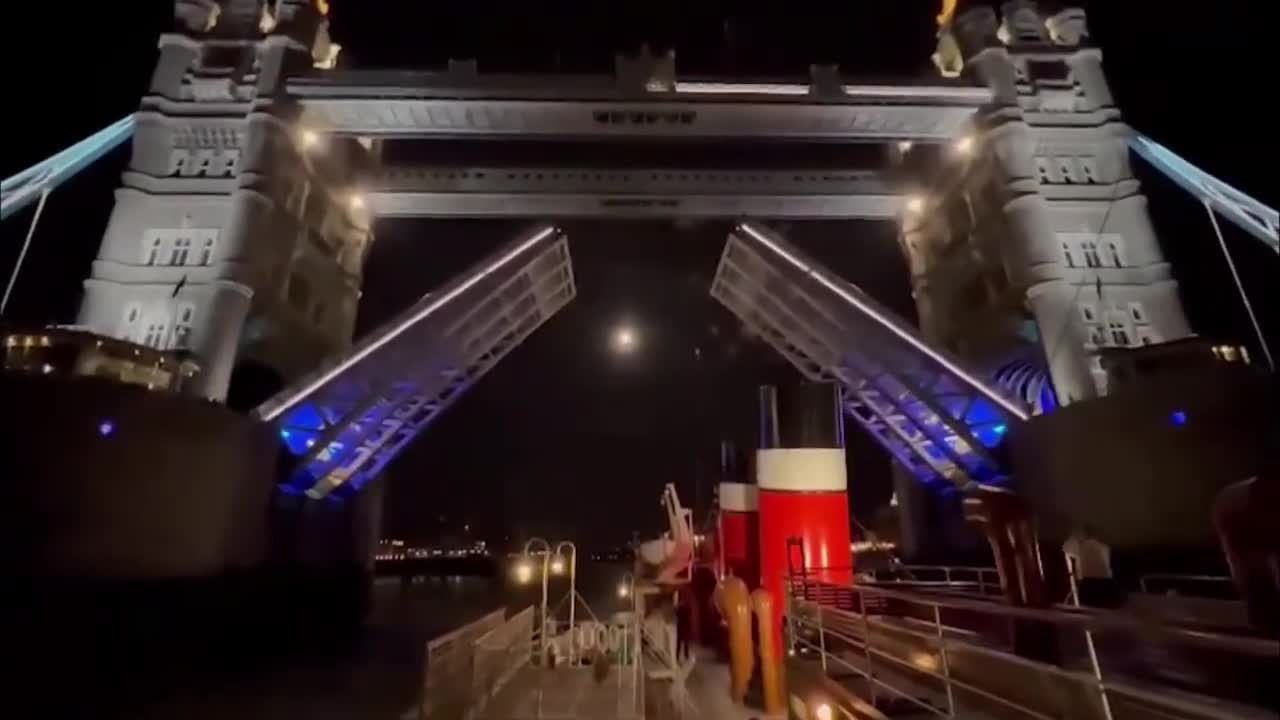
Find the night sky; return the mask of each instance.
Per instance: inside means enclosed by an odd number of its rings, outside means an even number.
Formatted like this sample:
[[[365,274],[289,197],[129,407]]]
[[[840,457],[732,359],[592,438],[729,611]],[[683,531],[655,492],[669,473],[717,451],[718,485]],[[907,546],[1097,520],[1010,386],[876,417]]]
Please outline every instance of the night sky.
[[[535,531],[612,543],[659,524],[658,492],[663,482],[678,482],[689,502],[708,500],[720,438],[751,441],[755,386],[796,374],[749,337],[707,294],[728,224],[568,222],[580,296],[458,403],[391,468],[386,519],[390,533],[423,538],[471,523],[473,532],[493,539]],[[378,0],[333,0],[333,34],[353,67],[441,67],[449,57],[477,57],[481,72],[611,72],[613,51],[675,47],[678,74],[804,76],[810,62],[838,62],[848,78],[930,77],[936,2],[845,2],[841,11],[797,10],[805,4],[773,4],[769,15],[729,14],[718,3],[591,3],[589,12],[554,3],[523,3],[497,23],[491,4]],[[1262,100],[1274,80],[1276,3],[1221,0],[1210,4],[1099,1],[1089,5],[1094,41],[1102,46],[1111,85],[1129,123],[1273,207],[1277,205],[1275,111]],[[156,35],[171,26],[171,0],[124,3],[26,3],[5,9],[0,25],[7,113],[0,176],[8,176],[134,110],[153,67]],[[52,196],[6,321],[70,322],[108,214],[126,152],[120,151]],[[464,221],[383,221],[366,274],[360,329],[370,328],[508,239],[528,223]],[[1203,336],[1256,344],[1203,211],[1154,174],[1143,172],[1155,222],[1180,281],[1193,325]],[[897,310],[912,314],[905,269],[888,223],[798,223],[785,228],[802,247]],[[866,519],[889,498],[887,460],[856,431],[850,430],[851,501],[857,515]],[[1224,228],[1275,345],[1277,258],[1233,228]],[[0,263],[7,279],[30,214],[4,223]],[[626,358],[608,352],[609,333],[624,321],[638,328],[639,348]],[[656,151],[647,164],[678,163],[679,156]]]

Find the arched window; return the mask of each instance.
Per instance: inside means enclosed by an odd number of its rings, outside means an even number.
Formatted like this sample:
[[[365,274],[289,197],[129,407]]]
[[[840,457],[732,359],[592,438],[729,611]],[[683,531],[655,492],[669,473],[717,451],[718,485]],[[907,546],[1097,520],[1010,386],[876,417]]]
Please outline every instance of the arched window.
[[[116,336],[126,340],[136,341],[137,335],[137,331],[142,309],[140,303],[133,302],[126,305],[124,308],[119,329]]]
[[[179,304],[175,318],[171,346],[178,349],[188,349],[193,328],[195,311],[195,304],[187,302]]]
[[[158,262],[160,253],[162,248],[163,238],[161,232],[152,230],[147,232],[144,238],[144,263],[147,265],[154,265]]]

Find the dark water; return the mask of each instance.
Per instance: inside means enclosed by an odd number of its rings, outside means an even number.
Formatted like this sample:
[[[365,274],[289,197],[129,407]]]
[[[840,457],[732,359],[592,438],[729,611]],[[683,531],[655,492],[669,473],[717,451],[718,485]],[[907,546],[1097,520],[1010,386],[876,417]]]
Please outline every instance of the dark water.
[[[107,612],[93,622],[100,624],[119,618],[121,629],[80,627],[45,645],[46,662],[34,663],[40,676],[31,682],[67,690],[66,695],[32,689],[38,716],[153,719],[258,718],[401,718],[416,706],[425,665],[425,646],[431,639],[500,607],[515,611],[540,602],[540,586],[518,587],[502,574],[495,577],[426,577],[403,583],[399,578],[380,578],[372,585],[370,611],[359,629],[342,628],[340,621],[310,620],[301,637],[291,639],[287,647],[265,651],[257,645],[231,649],[193,631],[191,639],[139,637],[146,626],[126,619],[126,612]],[[613,566],[598,565],[579,568],[581,590],[602,619],[623,606],[614,593],[624,570]],[[548,591],[552,607],[567,594],[568,582],[554,578]],[[95,644],[107,647],[76,647],[79,635],[87,639],[80,645]],[[279,609],[263,609],[265,622]]]

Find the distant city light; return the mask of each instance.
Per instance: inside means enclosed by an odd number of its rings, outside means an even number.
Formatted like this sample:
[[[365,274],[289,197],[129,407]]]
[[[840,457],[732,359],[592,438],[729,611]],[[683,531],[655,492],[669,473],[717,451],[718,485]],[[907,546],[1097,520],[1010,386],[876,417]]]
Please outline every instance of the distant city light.
[[[1182,426],[1186,425],[1188,421],[1188,417],[1186,412],[1182,410],[1176,410],[1171,414],[1170,419],[1175,426]]]
[[[112,421],[106,420],[108,421],[103,421],[99,424],[97,430],[101,437],[108,437],[113,434],[115,430],[115,426]]]

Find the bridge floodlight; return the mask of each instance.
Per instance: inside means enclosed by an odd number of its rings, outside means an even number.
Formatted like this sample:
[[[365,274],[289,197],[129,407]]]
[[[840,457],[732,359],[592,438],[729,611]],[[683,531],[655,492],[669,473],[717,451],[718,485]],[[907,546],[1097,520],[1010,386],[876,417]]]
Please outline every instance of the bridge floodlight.
[[[303,150],[311,150],[320,144],[320,136],[316,131],[308,129],[303,129],[299,135],[299,142]]]
[[[909,214],[918,215],[923,212],[925,205],[925,201],[923,197],[918,195],[912,195],[907,198],[904,207]]]
[[[975,144],[975,138],[971,135],[964,135],[955,141],[953,148],[957,155],[966,157],[972,154]]]
[[[364,195],[360,193],[353,193],[348,200],[348,204],[351,210],[356,210],[354,211],[363,210],[366,206],[366,200]]]
[[[905,154],[911,150],[913,146],[913,142],[909,140],[902,140],[897,143],[897,148],[900,153]]]

